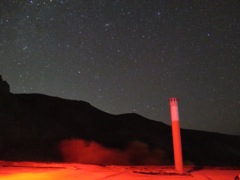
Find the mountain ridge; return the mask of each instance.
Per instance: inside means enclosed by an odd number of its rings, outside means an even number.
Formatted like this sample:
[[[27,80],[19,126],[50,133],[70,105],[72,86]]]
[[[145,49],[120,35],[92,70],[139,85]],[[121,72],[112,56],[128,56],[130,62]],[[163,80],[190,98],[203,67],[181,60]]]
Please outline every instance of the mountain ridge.
[[[107,113],[96,108],[89,103],[84,101],[71,100],[40,94],[15,94],[4,91],[0,96],[0,159],[5,160],[17,160],[24,161],[28,160],[41,161],[65,161],[62,152],[58,149],[61,142],[74,139],[78,145],[82,139],[87,144],[94,142],[103,148],[107,148],[117,150],[123,157],[122,151],[129,149],[134,152],[135,159],[130,163],[135,164],[144,164],[144,162],[137,160],[142,158],[139,154],[136,156],[137,151],[142,151],[147,156],[151,156],[151,162],[155,164],[173,164],[173,155],[171,126],[165,124],[157,121],[151,120],[137,114],[132,113],[115,115]],[[212,132],[185,129],[181,129],[183,156],[185,163],[192,163],[198,165],[235,165],[240,166],[240,136],[232,135],[228,135]],[[161,162],[153,160],[161,156]]]

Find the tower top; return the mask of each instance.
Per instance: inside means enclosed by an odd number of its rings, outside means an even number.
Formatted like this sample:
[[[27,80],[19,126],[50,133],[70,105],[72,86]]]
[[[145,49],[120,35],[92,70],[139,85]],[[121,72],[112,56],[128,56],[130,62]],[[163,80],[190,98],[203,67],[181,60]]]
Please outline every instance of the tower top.
[[[173,97],[169,98],[170,103],[171,102],[173,101],[177,101],[180,100],[176,97]]]

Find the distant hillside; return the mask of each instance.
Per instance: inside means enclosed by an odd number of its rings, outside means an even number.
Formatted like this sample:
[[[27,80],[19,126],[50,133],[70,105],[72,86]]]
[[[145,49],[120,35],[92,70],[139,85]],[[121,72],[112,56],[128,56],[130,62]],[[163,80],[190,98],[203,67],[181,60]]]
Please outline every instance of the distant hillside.
[[[148,162],[151,164],[173,164],[173,159],[172,144],[171,127],[163,123],[147,119],[137,114],[131,114],[113,115],[104,112],[83,101],[68,100],[39,94],[13,94],[4,92],[0,96],[0,160],[21,160],[48,161],[62,161],[66,160],[65,155],[70,152],[73,154],[80,151],[83,158],[85,152],[93,151],[95,154],[100,152],[92,150],[93,147],[102,147],[103,153],[98,156],[111,157],[113,160],[115,154],[110,153],[109,150],[114,150],[119,158],[128,156],[128,160],[132,164],[143,164]],[[233,136],[216,133],[182,129],[183,156],[185,163],[193,163],[197,165],[240,165],[240,136]],[[83,139],[84,149],[75,146],[81,144]],[[111,160],[107,161],[100,160],[102,164],[106,163],[111,164]],[[65,143],[64,149],[59,148]],[[74,159],[68,158],[67,160],[74,161]],[[123,165],[127,161],[122,161]],[[91,141],[95,143],[90,145]],[[126,156],[124,151],[128,152]],[[112,162],[119,162],[115,160]]]

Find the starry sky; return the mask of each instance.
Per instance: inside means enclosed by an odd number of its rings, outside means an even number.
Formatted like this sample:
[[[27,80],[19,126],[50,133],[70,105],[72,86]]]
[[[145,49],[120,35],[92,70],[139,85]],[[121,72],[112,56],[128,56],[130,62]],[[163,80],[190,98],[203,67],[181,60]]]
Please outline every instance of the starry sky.
[[[99,109],[112,114],[136,113],[147,118],[171,124],[168,97],[179,97],[179,108],[181,127],[184,128],[240,135],[240,5],[240,1],[236,0],[118,0],[0,0],[0,74],[10,85],[12,93],[39,93],[69,99],[86,101]]]

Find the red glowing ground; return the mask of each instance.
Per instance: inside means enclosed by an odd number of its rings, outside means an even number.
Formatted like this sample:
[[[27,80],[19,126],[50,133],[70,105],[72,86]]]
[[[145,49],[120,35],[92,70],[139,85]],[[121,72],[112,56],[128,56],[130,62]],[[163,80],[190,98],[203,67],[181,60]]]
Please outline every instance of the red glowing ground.
[[[12,162],[6,162],[2,161],[0,164],[0,180],[67,180],[77,180],[81,179],[88,180],[107,179],[118,180],[126,179],[137,180],[155,180],[159,179],[164,180],[164,179],[171,180],[181,179],[186,180],[205,180],[203,179],[213,180],[217,179],[218,180],[234,180],[234,177],[238,174],[240,174],[240,169],[206,168],[190,172],[185,175],[172,175],[174,171],[172,167],[154,166],[103,166],[80,164],[49,163]],[[185,167],[184,172],[191,171],[194,167]]]

